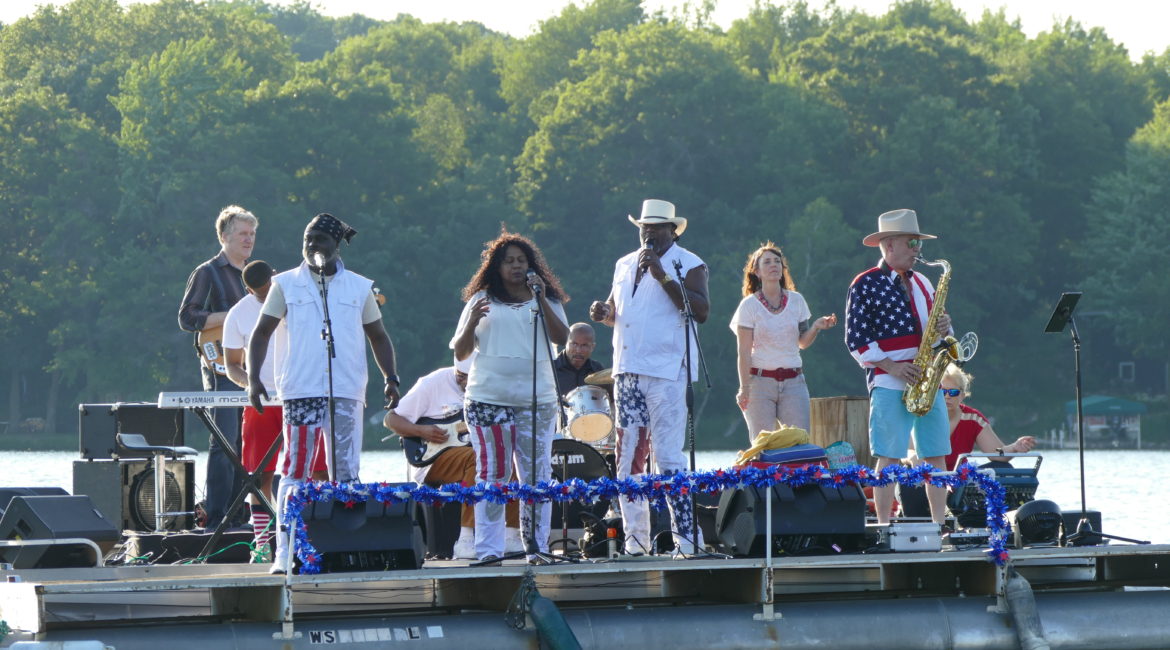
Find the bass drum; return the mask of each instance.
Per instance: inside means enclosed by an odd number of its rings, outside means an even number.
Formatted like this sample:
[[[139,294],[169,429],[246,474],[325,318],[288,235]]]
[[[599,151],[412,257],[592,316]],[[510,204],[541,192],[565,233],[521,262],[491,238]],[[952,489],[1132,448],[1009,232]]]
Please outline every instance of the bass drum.
[[[568,423],[566,429],[568,437],[586,443],[594,444],[601,443],[613,434],[614,424],[607,392],[600,387],[587,385],[576,388],[565,396]]]
[[[604,477],[613,478],[610,466],[599,452],[589,445],[572,439],[562,438],[553,440],[551,458],[553,479],[563,482],[575,478],[588,482]],[[576,502],[569,503],[565,509],[563,519],[568,522],[569,528],[583,528],[581,513],[588,512],[596,518],[604,518],[609,507],[609,499],[600,499],[592,504],[586,505]],[[562,527],[562,505],[553,503],[551,528],[554,539]]]

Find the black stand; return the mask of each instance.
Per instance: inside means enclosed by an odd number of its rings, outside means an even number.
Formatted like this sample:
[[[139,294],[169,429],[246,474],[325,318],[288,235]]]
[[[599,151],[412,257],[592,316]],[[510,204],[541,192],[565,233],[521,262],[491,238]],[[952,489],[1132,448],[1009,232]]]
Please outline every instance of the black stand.
[[[333,333],[327,297],[328,292],[324,264],[318,270],[323,311],[323,327],[320,338],[326,342],[327,352],[328,401],[329,421],[329,450],[328,457],[330,461],[327,466],[329,480],[334,483],[337,479],[336,468],[337,463],[336,454],[335,413],[335,403],[333,385],[333,360],[335,356],[335,350]]]
[[[550,551],[554,543],[561,544],[563,551],[566,555],[569,551],[568,545],[571,541],[568,534],[568,502],[563,500],[561,504],[562,536],[560,539],[550,543]],[[559,454],[561,461],[561,484],[567,482],[567,474],[570,452],[566,450]]]
[[[554,390],[556,390],[555,380],[556,376],[555,359],[552,354],[551,341],[548,330],[547,319],[541,299],[541,289],[537,286],[531,286],[536,307],[533,311],[532,380],[531,406],[532,412],[531,464],[528,484],[535,486],[538,460],[536,456],[538,430],[537,425],[537,383],[538,374],[537,361],[539,344],[538,335],[542,330],[544,334],[548,359],[554,378]],[[531,524],[528,538],[525,542],[527,549],[525,556],[533,556],[542,560],[546,563],[552,563],[568,561],[577,562],[578,560],[539,551],[537,540],[538,521],[536,501],[529,503]],[[562,528],[566,526],[563,513],[562,520]],[[567,529],[563,535],[567,539]],[[558,411],[560,409],[558,394]]]
[[[1075,377],[1075,396],[1077,408],[1077,416],[1081,507],[1081,518],[1078,523],[1076,532],[1066,538],[1070,544],[1085,538],[1107,538],[1137,544],[1149,544],[1149,542],[1094,531],[1087,515],[1084,463],[1084,427],[1080,357],[1081,340],[1072,314],[1082,292],[1065,292],[1061,296],[1049,321],[1045,328],[1045,333],[1061,333],[1066,323],[1069,325],[1074,349]]]
[[[692,336],[699,355],[699,360],[707,389],[712,388],[701,344],[698,338],[697,327],[682,272],[681,262],[676,259],[673,264],[683,299],[683,314],[685,322],[685,355],[684,360],[686,379],[687,437],[689,449],[689,468],[693,475],[696,470],[696,445],[694,425],[694,394],[692,376],[691,342]],[[690,493],[691,507],[691,523],[690,540],[694,546],[695,556],[703,554],[698,545],[698,515],[695,495],[693,489]]]
[[[217,438],[225,454],[236,469],[246,476],[243,486],[226,510],[222,519],[200,552],[199,557],[206,558],[212,551],[228,527],[229,523],[243,504],[249,493],[255,494],[271,515],[275,517],[275,510],[268,498],[259,488],[258,481],[259,471],[254,474],[249,473],[244,466],[239,455],[228,442],[226,437],[216,424],[208,408],[198,407],[192,410],[212,435]],[[277,447],[275,443],[267,452],[260,466],[265,466]]]
[[[565,409],[566,403],[562,396],[562,389],[559,383],[559,377],[557,371],[547,327],[547,320],[544,324],[546,345],[552,370],[554,386],[557,396],[557,432],[564,432],[568,424]],[[561,544],[564,553],[569,553],[568,546],[571,540],[568,535],[568,509],[569,505],[567,501],[561,501],[562,537],[554,542]],[[569,453],[566,451],[561,454],[562,468],[561,482],[564,483],[567,479],[567,469]],[[537,299],[538,309],[543,317],[543,308]],[[550,552],[552,549],[553,542],[550,542]],[[534,361],[534,377],[535,375],[535,359]]]

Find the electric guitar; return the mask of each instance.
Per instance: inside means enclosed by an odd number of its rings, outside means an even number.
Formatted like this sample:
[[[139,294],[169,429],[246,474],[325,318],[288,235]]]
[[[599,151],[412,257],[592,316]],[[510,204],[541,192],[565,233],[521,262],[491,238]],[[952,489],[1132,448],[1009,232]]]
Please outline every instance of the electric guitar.
[[[440,419],[422,417],[415,424],[426,425],[434,425],[444,429],[448,436],[446,442],[440,443],[429,442],[421,438],[414,437],[400,436],[400,440],[409,464],[415,467],[425,467],[430,465],[443,453],[452,447],[470,446],[469,431],[463,420],[463,412],[458,412],[450,416]]]
[[[204,366],[218,375],[226,376],[226,358],[222,346],[223,325],[203,329],[198,333],[197,346],[201,361]]]

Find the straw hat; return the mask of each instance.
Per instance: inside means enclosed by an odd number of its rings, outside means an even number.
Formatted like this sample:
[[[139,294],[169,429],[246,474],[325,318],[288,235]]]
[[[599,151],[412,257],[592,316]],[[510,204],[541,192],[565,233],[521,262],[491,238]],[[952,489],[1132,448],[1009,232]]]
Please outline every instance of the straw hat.
[[[897,235],[915,235],[922,239],[936,239],[936,236],[922,233],[919,228],[915,211],[907,209],[898,209],[881,214],[878,218],[878,231],[865,237],[861,242],[866,246],[875,247],[879,246],[879,242],[884,238]]]
[[[675,206],[668,201],[653,199],[648,199],[643,202],[640,218],[636,219],[631,215],[627,215],[630,222],[638,226],[670,223],[676,226],[675,235],[680,237],[687,227],[687,218],[675,217]]]

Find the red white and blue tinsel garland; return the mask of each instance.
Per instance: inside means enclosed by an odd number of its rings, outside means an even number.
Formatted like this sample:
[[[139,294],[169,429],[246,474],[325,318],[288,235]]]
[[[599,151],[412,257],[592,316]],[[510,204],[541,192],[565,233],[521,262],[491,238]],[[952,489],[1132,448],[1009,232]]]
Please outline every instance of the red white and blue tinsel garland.
[[[899,483],[905,486],[927,484],[958,489],[973,481],[985,495],[989,541],[988,558],[1001,567],[1008,559],[1005,492],[1003,487],[987,473],[982,473],[972,463],[965,463],[952,472],[941,472],[926,464],[910,468],[899,465],[886,466],[879,474],[869,467],[852,465],[833,471],[817,465],[801,468],[781,466],[676,473],[672,475],[647,475],[618,480],[605,477],[588,482],[575,478],[562,483],[556,480],[529,485],[516,483],[482,483],[468,487],[454,482],[437,488],[410,484],[308,482],[292,493],[283,514],[283,524],[295,529],[295,552],[302,565],[301,574],[320,573],[320,556],[309,540],[301,513],[310,502],[338,501],[351,507],[372,499],[382,503],[402,503],[410,500],[427,505],[454,502],[471,505],[483,500],[500,504],[513,500],[523,503],[568,502],[592,503],[600,499],[612,499],[620,495],[635,500],[648,500],[657,507],[664,507],[664,497],[670,495],[685,496],[693,490],[706,493],[751,486],[761,488],[782,485],[794,488],[811,484],[835,488],[851,482],[867,488]]]

